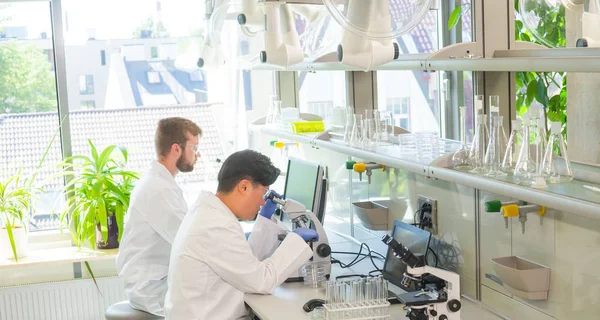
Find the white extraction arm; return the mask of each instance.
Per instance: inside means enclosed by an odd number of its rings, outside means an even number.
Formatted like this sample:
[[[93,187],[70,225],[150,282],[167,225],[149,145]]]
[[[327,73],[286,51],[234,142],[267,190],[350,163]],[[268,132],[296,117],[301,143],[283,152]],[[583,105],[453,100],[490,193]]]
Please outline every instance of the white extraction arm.
[[[341,43],[338,47],[338,59],[341,63],[359,68],[363,70],[368,71],[373,68],[391,61],[397,59],[399,55],[399,49],[398,44],[389,39],[370,39],[356,34],[345,29]],[[375,0],[371,1],[353,0],[349,0],[347,18],[357,26],[362,29],[371,30],[391,29],[391,19],[387,0]]]

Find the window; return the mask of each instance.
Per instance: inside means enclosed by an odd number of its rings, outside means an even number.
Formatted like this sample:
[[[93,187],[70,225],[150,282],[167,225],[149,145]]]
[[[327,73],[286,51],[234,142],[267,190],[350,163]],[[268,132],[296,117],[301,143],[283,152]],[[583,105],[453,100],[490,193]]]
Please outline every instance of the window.
[[[385,111],[391,112],[394,120],[394,124],[402,128],[410,131],[410,97],[405,97],[403,98],[388,98],[387,101]]]
[[[93,100],[82,100],[80,106],[81,109],[95,109],[95,101]]]
[[[38,166],[46,148],[57,131],[59,123],[54,67],[54,51],[50,12],[48,2],[18,2],[0,4],[0,120],[0,181],[5,181],[20,170],[23,176],[31,176]],[[42,168],[38,175],[35,183],[44,189],[45,193],[38,194],[39,199],[31,209],[32,219],[28,231],[34,231],[58,228],[58,219],[52,213],[60,207],[62,179],[47,180],[42,187],[42,182],[55,173],[54,164],[61,162],[61,143],[57,138],[50,148]],[[3,37],[12,38],[5,42]]]
[[[106,52],[105,50],[101,50],[100,52],[101,58],[101,66],[105,66],[106,64]]]
[[[345,80],[345,73],[342,71],[321,71],[314,73],[304,72],[300,72],[298,78],[300,95],[299,95],[300,111],[325,115],[330,113],[332,107],[339,106],[345,106],[346,89]]]
[[[378,109],[382,112],[392,112],[396,125],[412,132],[425,131],[440,131],[440,107],[438,83],[436,73],[428,73],[420,71],[377,71],[377,79]]]
[[[79,76],[79,90],[81,95],[89,95],[94,94],[94,80],[93,75],[83,75]]]
[[[254,142],[248,134],[247,123],[266,113],[269,95],[273,94],[273,71],[253,71],[248,83],[242,82],[241,71],[235,67],[242,34],[236,22],[225,22],[222,32],[222,47],[227,65],[215,70],[201,71],[194,65],[204,42],[202,31],[205,23],[197,15],[203,16],[205,9],[204,3],[193,0],[160,1],[160,22],[157,18],[157,3],[143,0],[120,1],[114,0],[62,0],[64,18],[68,17],[69,30],[65,30],[65,38],[78,40],[80,30],[95,29],[95,41],[66,41],[66,77],[69,84],[76,85],[80,74],[93,75],[94,87],[93,105],[73,90],[68,90],[70,111],[72,153],[86,155],[90,152],[87,139],[91,140],[100,150],[110,144],[125,146],[129,153],[128,169],[143,172],[154,158],[154,133],[158,119],[174,116],[189,118],[199,124],[203,131],[200,146],[201,156],[193,172],[178,174],[177,179],[189,203],[193,202],[201,189],[214,190],[220,164],[217,159],[224,160],[229,153],[252,146]],[[239,107],[247,96],[254,107],[250,112]],[[104,52],[106,67],[98,65],[97,51]],[[189,66],[184,63],[187,56],[195,57]],[[110,21],[96,17],[111,17]],[[79,111],[71,106],[82,106]]]

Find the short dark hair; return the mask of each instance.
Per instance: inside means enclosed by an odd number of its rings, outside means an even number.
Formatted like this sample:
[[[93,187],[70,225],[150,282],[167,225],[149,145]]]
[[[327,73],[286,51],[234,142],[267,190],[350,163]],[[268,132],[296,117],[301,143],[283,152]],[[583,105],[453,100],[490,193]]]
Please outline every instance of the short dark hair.
[[[178,144],[183,148],[185,148],[187,140],[186,133],[196,136],[202,135],[202,131],[200,127],[191,120],[179,117],[172,117],[159,120],[155,138],[155,149],[158,157],[165,156],[170,152],[172,144]]]
[[[247,149],[232,154],[225,160],[217,176],[218,182],[217,192],[229,193],[234,190],[237,184],[244,179],[250,180],[254,184],[259,184],[265,186],[270,186],[276,181],[281,171],[275,167],[268,157],[256,151]]]

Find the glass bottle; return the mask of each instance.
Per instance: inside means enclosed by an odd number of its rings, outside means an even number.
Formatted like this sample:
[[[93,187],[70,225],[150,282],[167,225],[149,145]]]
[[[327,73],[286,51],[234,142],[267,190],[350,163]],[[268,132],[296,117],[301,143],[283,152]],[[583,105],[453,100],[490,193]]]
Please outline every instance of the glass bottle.
[[[530,123],[530,117],[527,111],[523,116],[523,133],[522,131],[523,142],[521,148],[519,152],[519,156],[513,172],[513,178],[514,182],[520,185],[530,185],[533,178],[536,172],[536,166],[535,162],[531,159],[530,154],[530,137],[529,133]]]
[[[473,168],[469,160],[469,149],[467,145],[466,138],[466,107],[463,106],[459,108],[460,118],[460,133],[461,145],[460,149],[455,152],[452,158],[452,165],[454,169],[462,171],[469,171]]]
[[[571,181],[574,177],[566,146],[561,132],[562,126],[561,122],[551,122],[551,134],[547,144],[542,166],[542,171],[545,179],[550,183],[559,183]]]
[[[519,119],[511,121],[512,129],[508,142],[506,146],[502,164],[502,171],[506,173],[512,173],[514,170],[517,162],[520,149],[523,142],[522,131],[522,121]]]

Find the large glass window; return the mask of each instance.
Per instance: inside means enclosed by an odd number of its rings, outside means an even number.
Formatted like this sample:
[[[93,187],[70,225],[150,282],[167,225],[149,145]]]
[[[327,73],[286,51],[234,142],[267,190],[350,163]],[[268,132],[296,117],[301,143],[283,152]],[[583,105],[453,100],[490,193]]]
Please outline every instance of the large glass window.
[[[341,71],[320,71],[316,72],[300,72],[298,77],[299,85],[299,100],[301,112],[307,112],[317,114],[326,118],[329,116],[333,107],[341,106],[345,106],[346,91],[345,72]]]
[[[195,64],[199,57],[204,40],[204,2],[191,0],[149,1],[142,0],[118,1],[93,1],[63,0],[63,17],[65,30],[66,74],[69,88],[85,84],[78,77],[86,74],[85,89],[89,92],[90,83],[88,76],[92,79],[94,104],[92,110],[89,96],[80,96],[78,91],[68,90],[71,122],[71,142],[73,154],[87,154],[91,151],[87,141],[89,138],[99,149],[111,144],[126,146],[129,152],[128,169],[143,172],[155,157],[154,144],[154,130],[159,119],[173,115],[188,118],[199,124],[203,131],[200,146],[201,157],[192,173],[182,173],[176,177],[189,201],[193,201],[200,189],[214,190],[220,163],[229,153],[252,145],[247,135],[236,134],[247,131],[246,123],[257,113],[266,113],[268,94],[272,94],[272,86],[262,86],[272,80],[272,71],[251,77],[236,68],[237,56],[241,43],[239,28],[236,22],[226,22],[221,33],[224,58],[227,64],[219,69],[199,69]]]
[[[377,80],[378,108],[381,113],[392,113],[395,121],[395,125],[413,132],[424,131],[440,131],[440,96],[437,73],[431,73],[419,71],[377,71]]]
[[[20,173],[23,178],[32,177],[51,139],[57,132],[58,126],[57,97],[55,81],[53,36],[51,25],[49,2],[20,2],[18,3],[0,3],[0,181],[6,182],[10,177]],[[35,215],[29,230],[37,230],[54,228],[58,225],[51,215],[56,208],[56,201],[61,198],[55,193],[49,192],[45,194],[39,194],[40,198],[30,210]],[[48,180],[49,176],[55,172],[50,165],[59,162],[61,158],[61,147],[59,139],[56,139],[50,149],[45,162],[48,166],[42,167],[32,185],[49,190],[58,190],[63,182],[59,179]]]

